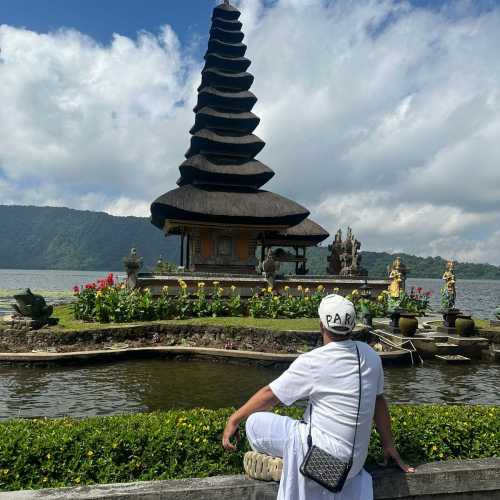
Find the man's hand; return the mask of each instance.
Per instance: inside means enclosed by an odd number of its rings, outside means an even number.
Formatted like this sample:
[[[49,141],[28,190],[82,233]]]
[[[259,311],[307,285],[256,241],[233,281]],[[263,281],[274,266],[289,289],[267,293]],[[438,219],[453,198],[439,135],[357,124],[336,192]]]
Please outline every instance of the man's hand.
[[[236,451],[236,446],[230,441],[233,436],[237,433],[239,423],[235,422],[231,417],[227,423],[223,433],[222,444],[225,450],[230,451]]]
[[[411,473],[415,472],[415,468],[408,465],[404,463],[399,454],[396,448],[392,446],[384,448],[384,462],[380,465],[387,466],[390,459],[394,460],[399,467],[406,473]]]

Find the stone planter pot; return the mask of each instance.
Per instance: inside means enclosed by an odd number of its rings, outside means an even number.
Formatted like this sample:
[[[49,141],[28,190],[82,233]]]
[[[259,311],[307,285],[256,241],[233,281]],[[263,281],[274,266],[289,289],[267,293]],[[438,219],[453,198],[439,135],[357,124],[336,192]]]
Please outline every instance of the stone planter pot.
[[[456,329],[457,335],[465,337],[469,337],[473,335],[475,330],[475,324],[473,320],[470,315],[459,315],[456,319],[455,325]]]
[[[457,309],[449,309],[451,310],[443,311],[443,314],[444,326],[450,328],[455,328],[456,319],[460,313],[461,312]]]
[[[407,313],[402,313],[399,319],[399,327],[400,331],[403,336],[412,336],[416,333],[418,326],[418,321],[415,314]]]
[[[389,311],[389,316],[391,320],[390,322],[390,326],[393,332],[395,332],[399,331],[399,322],[402,311],[401,309],[396,309],[392,311]]]

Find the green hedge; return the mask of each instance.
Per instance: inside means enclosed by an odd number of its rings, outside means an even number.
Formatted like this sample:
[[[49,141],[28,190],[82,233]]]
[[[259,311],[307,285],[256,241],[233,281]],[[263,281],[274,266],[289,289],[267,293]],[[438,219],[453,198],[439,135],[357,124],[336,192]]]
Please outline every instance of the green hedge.
[[[242,473],[242,455],[247,448],[245,440],[240,440],[237,453],[225,453],[220,446],[221,433],[231,409],[212,410],[194,409],[110,417],[98,417],[81,420],[55,419],[13,420],[0,424],[0,490],[11,490],[144,480],[201,477],[223,474]],[[461,458],[479,458],[500,456],[500,407],[476,406],[393,406],[391,409],[396,442],[404,458],[412,463]],[[381,452],[378,436],[374,430],[369,451],[369,462],[379,461]],[[285,409],[279,408],[278,412],[298,417],[301,412],[298,408]]]

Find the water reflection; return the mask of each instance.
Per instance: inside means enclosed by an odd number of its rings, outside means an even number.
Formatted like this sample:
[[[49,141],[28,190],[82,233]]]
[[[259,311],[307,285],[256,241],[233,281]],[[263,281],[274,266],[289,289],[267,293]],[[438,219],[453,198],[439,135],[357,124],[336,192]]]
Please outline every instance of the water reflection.
[[[212,363],[204,361],[135,360],[85,367],[66,367],[50,368],[10,366],[0,366],[0,419],[43,416],[51,417],[68,415],[79,417],[174,408],[206,407],[215,408],[241,404],[257,389],[277,377],[282,371],[275,369]],[[444,365],[427,363],[422,367],[391,367],[386,369],[386,394],[391,402],[408,403],[465,403],[500,404],[496,383],[500,375],[500,366],[491,364],[461,365]]]

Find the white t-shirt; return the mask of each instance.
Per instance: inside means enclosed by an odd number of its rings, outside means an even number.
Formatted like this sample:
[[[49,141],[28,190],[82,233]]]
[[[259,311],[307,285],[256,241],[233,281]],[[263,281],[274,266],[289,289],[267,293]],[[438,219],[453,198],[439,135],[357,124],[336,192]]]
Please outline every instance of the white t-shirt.
[[[313,443],[338,457],[348,459],[351,453],[355,427],[359,393],[358,362],[356,352],[357,344],[360,356],[362,390],[353,467],[349,476],[352,477],[360,471],[366,459],[370,437],[376,397],[383,393],[384,379],[381,361],[377,353],[366,343],[346,340],[330,342],[326,345],[299,356],[282,375],[271,383],[270,387],[275,396],[285,405],[290,405],[298,400],[308,398],[312,406],[312,430]],[[309,423],[309,405],[304,414],[304,420]]]

